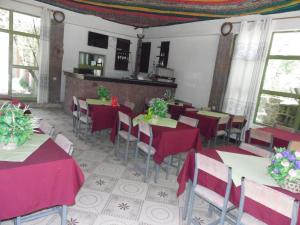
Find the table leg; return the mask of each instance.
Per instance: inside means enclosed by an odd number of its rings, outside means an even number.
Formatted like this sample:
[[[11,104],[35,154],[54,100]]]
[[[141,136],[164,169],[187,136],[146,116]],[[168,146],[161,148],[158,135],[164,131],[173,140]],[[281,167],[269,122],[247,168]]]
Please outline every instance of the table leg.
[[[67,206],[65,205],[63,205],[61,211],[61,225],[66,225],[67,223]]]

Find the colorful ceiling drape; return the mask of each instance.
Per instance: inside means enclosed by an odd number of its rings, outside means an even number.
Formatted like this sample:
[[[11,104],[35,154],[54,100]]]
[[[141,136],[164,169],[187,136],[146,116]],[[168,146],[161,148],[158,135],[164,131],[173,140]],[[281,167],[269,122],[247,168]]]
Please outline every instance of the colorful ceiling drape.
[[[74,11],[86,14],[90,14],[98,16],[108,20],[137,27],[146,27],[167,25],[204,20],[214,19],[253,14],[269,14],[299,10],[300,10],[300,0],[230,0],[148,0],[37,0],[37,1],[46,3]]]

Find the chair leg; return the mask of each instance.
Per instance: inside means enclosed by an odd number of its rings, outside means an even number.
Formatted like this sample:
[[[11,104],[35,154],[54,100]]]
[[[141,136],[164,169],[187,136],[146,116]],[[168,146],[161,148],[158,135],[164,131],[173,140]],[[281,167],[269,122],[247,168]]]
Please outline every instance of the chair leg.
[[[158,176],[160,167],[159,165],[155,163],[155,171],[154,182],[157,183]]]
[[[18,217],[14,220],[14,225],[21,225],[21,217],[20,216]]]
[[[182,159],[180,154],[179,156],[177,165],[176,174],[178,176],[181,166],[183,160]]]
[[[126,140],[126,144],[125,157],[125,162],[127,163],[128,162],[128,158],[129,144],[129,140]]]
[[[190,225],[192,221],[192,216],[194,204],[195,196],[194,190],[192,190],[191,189],[189,204],[187,216],[187,225]],[[190,188],[192,189],[192,187]]]
[[[211,204],[209,204],[208,211],[208,217],[212,217],[213,212],[213,208]]]
[[[185,220],[187,218],[187,214],[189,205],[190,191],[191,193],[192,183],[190,179],[188,182],[187,188],[186,186],[185,201],[183,212],[183,219]]]
[[[89,126],[88,122],[86,125],[85,134],[85,144],[87,142],[88,134]]]
[[[136,143],[135,155],[134,158],[134,164],[136,164],[138,155],[138,147]]]
[[[150,156],[149,152],[147,155],[146,166],[146,168],[144,182],[147,183],[148,176],[149,172]]]
[[[120,137],[118,133],[117,136],[117,141],[115,149],[115,156],[117,156],[119,152],[120,144]]]
[[[168,180],[169,174],[169,170],[171,166],[172,158],[172,156],[169,156],[167,161],[166,176],[166,180]]]
[[[67,206],[65,205],[63,205],[61,209],[61,225],[66,225],[67,223]]]

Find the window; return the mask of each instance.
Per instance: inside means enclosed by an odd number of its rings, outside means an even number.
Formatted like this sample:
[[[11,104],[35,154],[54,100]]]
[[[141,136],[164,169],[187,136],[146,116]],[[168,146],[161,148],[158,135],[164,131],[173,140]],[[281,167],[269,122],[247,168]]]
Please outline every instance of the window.
[[[300,39],[300,31],[296,31],[294,32],[286,32],[274,33],[273,35],[269,52],[265,67],[263,80],[261,84],[260,91],[258,98],[258,102],[256,110],[255,121],[257,123],[271,126],[275,123],[294,128],[300,129],[300,49],[300,45],[298,44]]]
[[[168,41],[164,41],[166,42],[161,42],[160,51],[160,55],[158,57],[159,59],[158,64],[161,68],[162,67],[166,68],[168,63],[169,51],[170,42]]]
[[[116,53],[115,64],[115,68],[116,70],[120,70],[127,71],[128,69],[129,58],[130,50],[130,41],[125,39],[118,38],[117,40]]]
[[[38,78],[39,60],[39,46],[40,24],[40,18],[33,16],[21,13],[3,9],[0,9],[0,70],[1,81],[0,86],[0,95],[22,97],[36,98]]]

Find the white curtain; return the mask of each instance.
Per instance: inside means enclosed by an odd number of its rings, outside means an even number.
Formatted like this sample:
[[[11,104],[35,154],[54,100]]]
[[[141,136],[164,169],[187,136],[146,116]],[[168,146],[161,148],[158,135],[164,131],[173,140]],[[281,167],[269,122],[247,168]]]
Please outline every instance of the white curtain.
[[[43,8],[42,13],[41,19],[40,38],[40,54],[39,77],[37,102],[40,103],[47,103],[48,101],[49,85],[49,55],[50,33],[50,21],[51,23],[50,14],[50,10],[46,8]]]
[[[224,100],[223,111],[235,115],[245,115],[248,122],[245,128],[248,128],[251,123],[252,119],[251,117],[255,110],[256,100],[261,79],[262,72],[266,57],[269,44],[268,45],[271,34],[271,19],[266,19],[264,20],[260,20],[253,22],[249,22],[243,21],[241,24],[241,28],[237,38],[233,55],[228,83]]]

